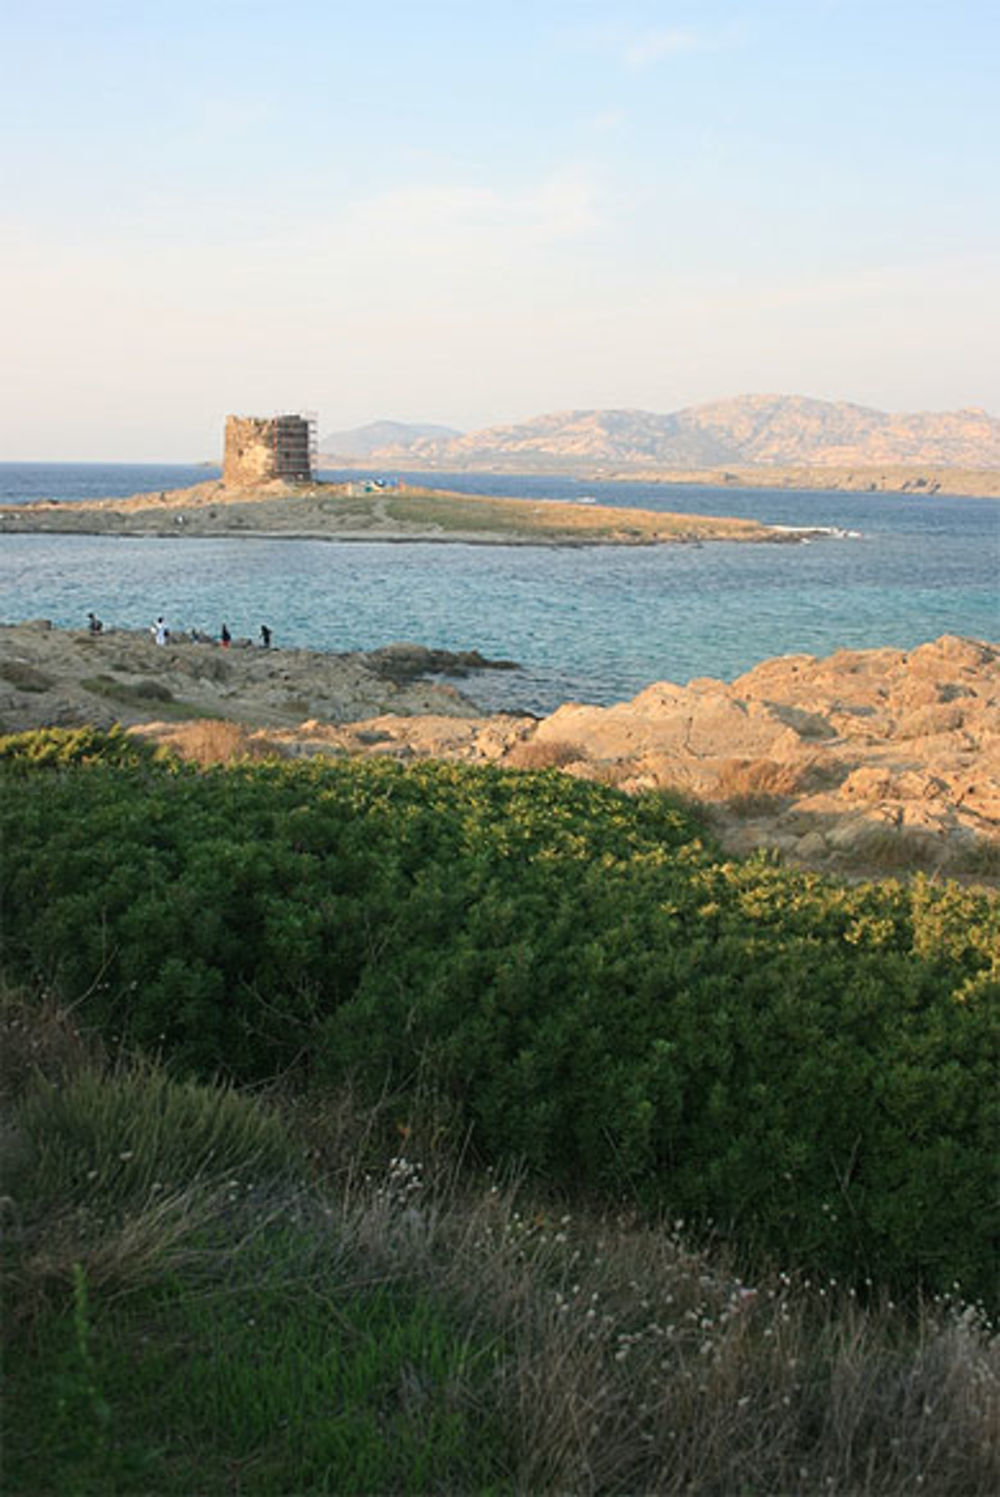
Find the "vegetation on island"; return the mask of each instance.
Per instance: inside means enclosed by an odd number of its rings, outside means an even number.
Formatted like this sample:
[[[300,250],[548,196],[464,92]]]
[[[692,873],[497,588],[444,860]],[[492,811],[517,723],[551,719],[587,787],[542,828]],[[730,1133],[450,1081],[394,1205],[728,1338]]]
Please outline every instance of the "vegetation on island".
[[[403,487],[390,491],[384,507],[387,516],[402,525],[424,527],[428,529],[563,543],[576,540],[582,543],[645,544],[679,541],[775,539],[775,533],[760,523],[737,518],[670,513],[589,503],[584,505],[558,500],[521,500]]]
[[[997,1473],[1000,1346],[993,1328],[1000,906],[988,892],[925,880],[848,887],[756,859],[724,860],[692,808],[660,793],[633,797],[554,773],[365,761],[252,762],[198,770],[112,731],[26,733],[1,740],[5,1196],[13,1227],[4,1250],[8,1366],[6,1491],[25,1492],[555,1491],[989,1493]]]
[[[672,513],[558,500],[533,500],[451,492],[409,483],[388,483],[375,486],[334,483],[287,484],[275,481],[254,490],[231,489],[217,481],[167,493],[59,504],[46,501],[0,507],[0,531],[182,535],[191,536],[232,534],[302,535],[314,538],[362,537],[417,540],[422,539],[558,545],[627,545],[719,540],[756,541],[789,540],[789,535],[748,519]]]

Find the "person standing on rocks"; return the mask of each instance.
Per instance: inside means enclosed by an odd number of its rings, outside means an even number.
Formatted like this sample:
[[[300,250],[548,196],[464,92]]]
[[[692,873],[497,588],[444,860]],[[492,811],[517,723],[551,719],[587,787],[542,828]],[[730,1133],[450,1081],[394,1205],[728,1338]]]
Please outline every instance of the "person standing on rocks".
[[[156,645],[161,646],[166,646],[169,633],[162,615],[160,615],[151,627],[151,631]]]
[[[265,624],[260,625],[260,635],[263,649],[269,649],[271,644],[272,630]]]
[[[220,643],[222,647],[228,649],[231,641],[231,635],[226,623],[223,622],[220,635]]]

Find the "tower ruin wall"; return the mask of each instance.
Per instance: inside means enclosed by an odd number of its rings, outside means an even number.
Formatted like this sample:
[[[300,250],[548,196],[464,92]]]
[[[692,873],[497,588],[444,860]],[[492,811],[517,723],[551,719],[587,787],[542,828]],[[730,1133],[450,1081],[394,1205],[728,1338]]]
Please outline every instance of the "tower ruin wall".
[[[256,487],[276,479],[290,481],[310,481],[311,475],[310,423],[304,417],[293,415],[266,418],[229,415],[226,420],[223,471],[224,485],[240,488]]]

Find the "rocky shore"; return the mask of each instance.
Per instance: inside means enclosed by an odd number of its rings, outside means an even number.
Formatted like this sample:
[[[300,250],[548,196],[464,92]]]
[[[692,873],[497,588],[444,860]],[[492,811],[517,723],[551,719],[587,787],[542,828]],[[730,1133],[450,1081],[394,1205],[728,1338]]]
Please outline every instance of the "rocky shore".
[[[449,683],[424,679],[429,675],[462,677],[471,669],[512,668],[512,662],[488,662],[474,652],[452,653],[399,643],[368,653],[329,654],[298,649],[264,649],[236,639],[230,648],[180,634],[158,647],[149,631],[112,630],[96,633],[56,629],[45,620],[0,627],[0,731],[8,732],[42,726],[142,724],[154,718],[178,722],[219,717],[252,727],[290,729],[310,718],[341,723],[377,714],[475,716],[479,710]]]
[[[549,716],[483,715],[451,681],[475,670],[513,668],[511,663],[397,643],[372,652],[342,655],[174,640],[160,648],[146,634],[65,632],[41,621],[0,627],[0,732],[43,726],[121,723],[197,757],[237,752],[443,758],[521,768],[548,768],[612,783],[632,792],[669,788],[704,802],[723,841],[735,854],[765,847],[788,863],[856,876],[888,876],[921,869],[1000,886],[1000,645],[946,636],[908,652],[892,649],[838,652],[823,659],[800,654],[764,662],[729,684],[705,677],[682,687],[665,681],[614,707],[565,704]]]

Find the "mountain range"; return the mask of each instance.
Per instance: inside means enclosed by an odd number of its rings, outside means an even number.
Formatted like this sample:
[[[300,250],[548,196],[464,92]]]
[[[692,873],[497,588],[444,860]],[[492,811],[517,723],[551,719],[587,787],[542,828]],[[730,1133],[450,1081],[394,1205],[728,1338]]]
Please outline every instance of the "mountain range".
[[[425,441],[434,442],[460,437],[462,433],[456,428],[428,423],[418,424],[381,419],[348,430],[332,432],[320,439],[319,445],[325,454],[351,458],[367,458],[373,453],[385,450],[408,450],[417,442]]]
[[[889,413],[852,403],[824,401],[801,396],[745,395],[660,414],[634,409],[571,410],[541,415],[523,422],[461,433],[450,428],[383,421],[321,438],[320,448],[325,458],[350,463],[438,470],[586,471],[594,475],[609,471],[805,465],[811,467],[932,465],[941,468],[1000,468],[1000,420],[977,408],[945,412]]]

